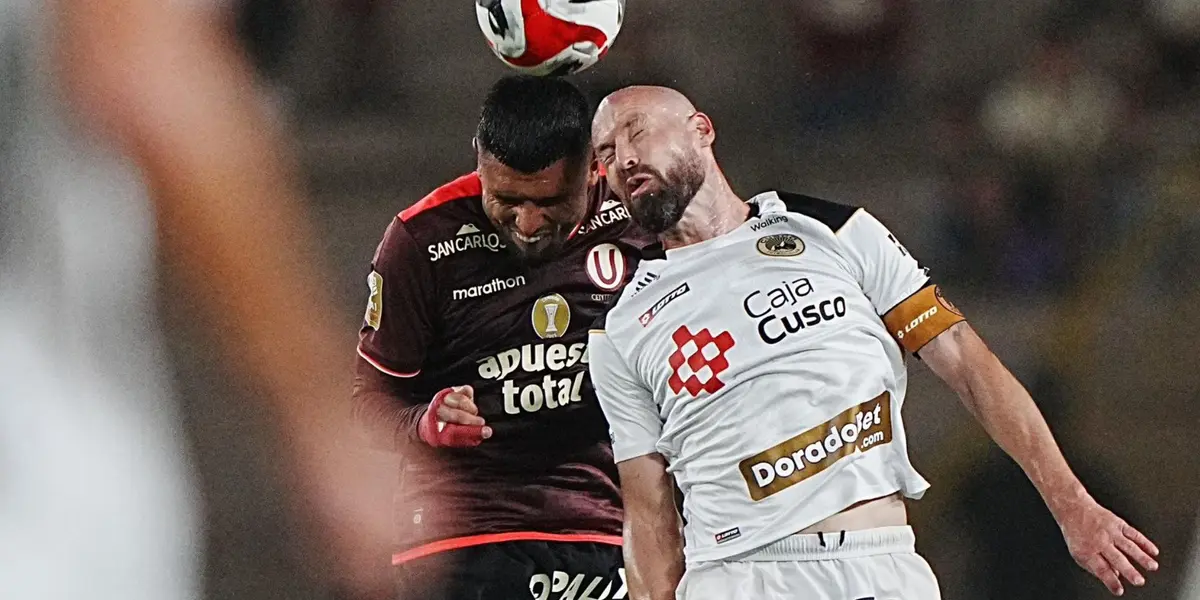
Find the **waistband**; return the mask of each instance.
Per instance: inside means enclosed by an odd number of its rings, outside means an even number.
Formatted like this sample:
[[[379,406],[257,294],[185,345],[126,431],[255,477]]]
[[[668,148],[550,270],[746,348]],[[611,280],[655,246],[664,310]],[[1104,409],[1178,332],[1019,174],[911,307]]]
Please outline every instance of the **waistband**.
[[[915,552],[915,536],[911,526],[892,526],[864,530],[833,532],[814,534],[795,534],[741,556],[730,559],[732,561],[763,562],[801,561],[845,559],[876,555],[910,553]]]

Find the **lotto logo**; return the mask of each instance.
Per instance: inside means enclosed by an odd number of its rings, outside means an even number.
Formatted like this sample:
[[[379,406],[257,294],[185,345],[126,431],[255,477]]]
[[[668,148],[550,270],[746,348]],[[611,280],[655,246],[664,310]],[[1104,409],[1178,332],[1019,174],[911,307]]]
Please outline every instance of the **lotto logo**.
[[[677,349],[669,356],[669,364],[673,371],[668,381],[669,386],[676,395],[685,389],[693,396],[699,396],[700,392],[715,393],[725,385],[717,376],[730,366],[725,354],[736,344],[728,330],[714,337],[706,327],[693,335],[686,325],[680,327],[671,335]]]

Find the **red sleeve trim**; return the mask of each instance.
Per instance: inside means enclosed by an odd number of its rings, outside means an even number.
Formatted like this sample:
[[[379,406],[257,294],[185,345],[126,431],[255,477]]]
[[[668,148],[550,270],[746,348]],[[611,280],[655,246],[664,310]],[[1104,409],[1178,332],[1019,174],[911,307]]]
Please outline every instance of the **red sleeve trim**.
[[[376,360],[367,355],[360,345],[357,349],[357,354],[379,371],[387,375],[400,378],[409,378],[417,376],[420,372],[419,370],[409,373],[405,373],[392,370],[382,365]]]
[[[513,532],[498,534],[490,534],[453,538],[430,543],[393,555],[391,564],[398,565],[420,558],[443,552],[482,545],[516,541],[535,541],[581,543],[596,543],[617,546],[623,546],[622,536],[596,534],[555,534],[536,532]]]
[[[402,221],[408,221],[420,213],[451,201],[463,198],[478,196],[482,195],[482,185],[477,173],[473,172],[462,176],[438,188],[413,205],[399,213],[398,217]]]

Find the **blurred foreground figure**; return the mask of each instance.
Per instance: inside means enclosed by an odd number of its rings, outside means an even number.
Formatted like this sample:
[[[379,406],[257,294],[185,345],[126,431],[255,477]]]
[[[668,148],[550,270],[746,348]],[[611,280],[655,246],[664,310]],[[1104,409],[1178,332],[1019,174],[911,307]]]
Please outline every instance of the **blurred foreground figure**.
[[[386,552],[373,536],[388,529],[386,490],[377,506],[365,472],[345,455],[350,423],[333,408],[346,382],[325,297],[286,160],[256,97],[249,71],[207,0],[61,0],[55,4],[20,0],[0,3],[0,490],[0,595],[13,598],[172,599],[199,597],[198,503],[167,378],[153,298],[156,233],[169,264],[222,339],[227,360],[257,385],[277,426],[290,499],[323,550],[312,568],[327,581],[355,592],[369,592],[384,584],[387,568],[376,571],[372,559]]]

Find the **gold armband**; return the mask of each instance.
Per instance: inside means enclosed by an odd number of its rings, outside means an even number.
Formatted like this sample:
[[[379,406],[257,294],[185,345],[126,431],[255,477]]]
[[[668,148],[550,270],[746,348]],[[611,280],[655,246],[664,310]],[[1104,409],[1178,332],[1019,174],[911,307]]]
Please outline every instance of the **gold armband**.
[[[943,297],[938,286],[929,285],[906,299],[883,316],[883,320],[890,333],[904,349],[914,354],[930,341],[958,322],[966,320],[963,314],[952,304]]]

